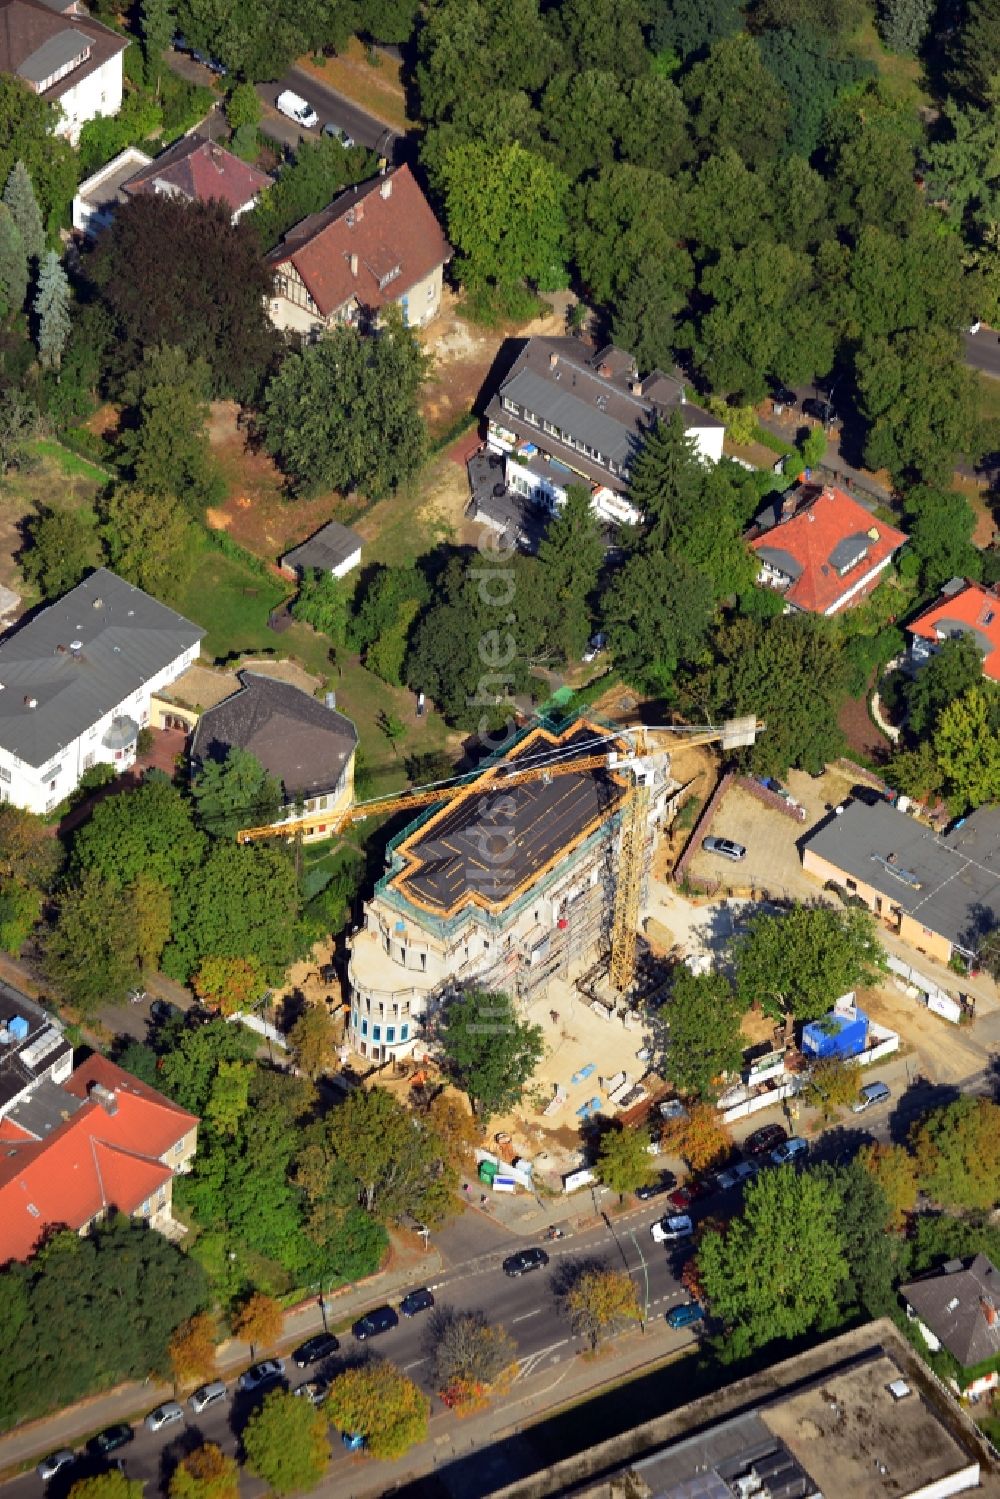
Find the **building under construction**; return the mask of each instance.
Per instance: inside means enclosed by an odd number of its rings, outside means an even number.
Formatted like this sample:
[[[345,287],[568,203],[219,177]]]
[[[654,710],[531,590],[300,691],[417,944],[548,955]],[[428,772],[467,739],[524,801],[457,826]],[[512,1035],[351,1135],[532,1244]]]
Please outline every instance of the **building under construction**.
[[[625,917],[632,937],[660,828],[673,817],[680,785],[671,778],[666,753],[635,756],[635,745],[624,730],[582,718],[558,728],[546,723],[528,729],[501,760],[492,762],[445,801],[430,807],[389,844],[386,871],[364,909],[364,925],[350,937],[351,1042],[356,1052],[378,1063],[409,1052],[434,1002],[456,986],[470,982],[511,994],[525,1007],[544,997],[551,979],[578,975],[610,955],[613,925]],[[624,863],[634,872],[632,899],[623,905],[619,877]],[[513,771],[521,778],[504,784]]]

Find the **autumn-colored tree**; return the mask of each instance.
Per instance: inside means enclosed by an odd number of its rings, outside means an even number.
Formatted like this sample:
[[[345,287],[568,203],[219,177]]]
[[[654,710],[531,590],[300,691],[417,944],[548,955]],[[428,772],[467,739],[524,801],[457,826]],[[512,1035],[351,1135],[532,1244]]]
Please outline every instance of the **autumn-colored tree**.
[[[491,1397],[503,1392],[508,1387],[516,1368],[516,1344],[506,1329],[490,1324],[482,1313],[471,1312],[440,1315],[437,1320],[434,1354],[434,1380],[443,1402],[462,1416],[483,1408]]]
[[[284,1320],[283,1313],[278,1302],[265,1294],[257,1292],[251,1295],[239,1310],[233,1322],[233,1332],[235,1336],[250,1344],[252,1353],[258,1349],[270,1346],[276,1343],[282,1332]]]
[[[566,1293],[564,1300],[575,1332],[588,1338],[592,1349],[596,1350],[602,1338],[624,1323],[642,1320],[642,1314],[635,1286],[629,1274],[625,1271],[600,1267],[583,1271]]]
[[[448,1160],[457,1169],[461,1169],[468,1161],[482,1137],[465,1096],[453,1091],[444,1091],[436,1096],[431,1103],[427,1115],[429,1125],[445,1146]]]
[[[825,1122],[835,1115],[841,1107],[851,1106],[858,1098],[859,1076],[857,1065],[836,1055],[819,1059],[813,1067],[803,1095],[806,1102],[818,1110]]]
[[[698,1263],[697,1256],[692,1256],[684,1263],[680,1277],[681,1284],[694,1301],[704,1304],[705,1300],[705,1294]]]
[[[661,1136],[661,1148],[665,1153],[682,1155],[693,1172],[699,1172],[718,1165],[728,1157],[732,1150],[732,1138],[717,1109],[709,1103],[698,1103],[691,1106],[687,1116],[667,1121]]]
[[[4,881],[13,880],[45,888],[57,872],[64,855],[59,839],[51,836],[51,828],[43,819],[4,801],[0,806],[0,876]]]
[[[215,1443],[206,1443],[196,1448],[180,1461],[171,1476],[168,1489],[169,1499],[237,1499],[239,1487],[239,1466],[235,1458],[229,1457]]]
[[[214,1320],[209,1313],[199,1313],[180,1325],[170,1339],[168,1350],[175,1386],[199,1383],[213,1376],[216,1371],[216,1329]]]
[[[310,1078],[314,1079],[329,1070],[335,1055],[335,1040],[333,1026],[324,1003],[308,1005],[292,1027],[288,1037],[297,1066]]]
[[[113,1468],[105,1472],[76,1481],[69,1490],[69,1499],[142,1499],[144,1485],[142,1480],[128,1480],[123,1472]]]
[[[212,1008],[218,1008],[225,1017],[237,1013],[259,998],[262,987],[262,967],[254,958],[210,956],[203,959],[191,982],[197,997]]]
[[[859,1163],[875,1180],[885,1196],[890,1212],[889,1227],[900,1232],[906,1227],[908,1217],[915,1209],[918,1193],[917,1163],[905,1146],[876,1142],[861,1149],[856,1157]]]
[[[333,1380],[325,1404],[325,1415],[342,1432],[364,1436],[369,1453],[375,1458],[390,1459],[401,1457],[410,1447],[427,1439],[430,1401],[410,1379],[392,1364],[384,1361],[373,1361],[346,1370]]]
[[[139,961],[144,972],[155,971],[170,935],[171,919],[171,899],[169,889],[146,873],[139,875],[132,889],[136,915],[136,940]]]
[[[972,1210],[992,1208],[1000,1201],[1000,1106],[988,1099],[966,1095],[930,1113],[912,1129],[911,1134],[920,1185],[933,1198],[945,1207]]]

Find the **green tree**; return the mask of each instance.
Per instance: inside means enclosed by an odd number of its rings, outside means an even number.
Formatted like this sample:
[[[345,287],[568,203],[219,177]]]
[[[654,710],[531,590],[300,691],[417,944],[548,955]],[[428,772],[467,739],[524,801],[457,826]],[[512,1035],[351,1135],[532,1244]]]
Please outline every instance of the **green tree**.
[[[44,249],[44,236],[38,238],[25,187],[25,179],[40,212],[43,227],[53,244],[66,221],[78,178],[75,153],[69,143],[57,133],[59,106],[35,92],[20,79],[8,74],[0,82],[0,180],[8,185],[14,172],[13,204],[5,191],[5,199],[18,224],[28,256],[37,259]],[[22,171],[14,171],[20,162]]]
[[[14,806],[7,801],[0,804],[0,883],[14,882],[47,890],[51,885],[62,864],[63,852],[58,839],[52,837],[48,826],[41,817]]]
[[[590,601],[595,591],[604,553],[600,535],[592,512],[589,491],[581,484],[569,484],[566,503],[557,513],[538,549],[540,584],[548,611],[548,637],[567,662],[578,660],[588,641],[591,622]]]
[[[951,80],[961,93],[983,105],[989,102],[992,83],[1000,68],[1000,19],[991,0],[968,0],[953,46],[954,52],[954,65]]]
[[[234,86],[226,102],[226,116],[231,128],[236,131],[245,126],[254,127],[258,125],[262,117],[263,109],[260,99],[252,85],[246,81]]]
[[[804,1093],[806,1103],[817,1109],[826,1124],[842,1108],[850,1106],[857,1100],[860,1081],[856,1064],[836,1056],[819,1059],[812,1067]]]
[[[183,1108],[200,1116],[207,1107],[218,1070],[223,1063],[244,1062],[253,1058],[257,1048],[257,1039],[252,1032],[219,1019],[192,1030],[185,1030],[162,1056],[159,1071],[161,1090]]]
[[[77,880],[91,873],[119,888],[134,885],[141,876],[149,877],[172,892],[187,880],[204,857],[205,839],[194,826],[189,803],[179,790],[161,776],[150,776],[137,788],[98,802],[88,820],[75,832],[71,848],[71,870]]]
[[[308,1004],[289,1032],[288,1039],[297,1065],[308,1078],[315,1079],[331,1068],[336,1054],[336,1044],[334,1028],[330,1015],[324,1004]]]
[[[427,361],[414,334],[392,309],[378,339],[365,338],[351,328],[338,327],[298,353],[289,354],[267,387],[262,424],[268,447],[301,489],[359,489],[377,499],[411,478],[419,469],[425,442],[425,428],[416,403]]]
[[[917,576],[923,589],[932,591],[955,576],[980,577],[981,556],[971,540],[976,526],[976,514],[964,496],[958,492],[920,485],[907,490],[904,500],[903,526],[910,539],[901,562],[901,572],[908,576]]]
[[[511,996],[472,987],[454,998],[447,1007],[441,1039],[447,1070],[469,1096],[477,1120],[482,1123],[495,1114],[504,1112],[518,1103],[544,1052],[541,1027],[522,1020]]]
[[[41,260],[33,308],[36,325],[36,342],[42,367],[58,370],[71,328],[69,282],[56,252],[51,250]]]
[[[742,1006],[725,974],[710,973],[696,975],[682,963],[676,969],[669,1004],[669,1051],[665,1064],[670,1080],[680,1092],[693,1094],[704,1100],[714,1101],[717,1080],[725,1073],[739,1071],[743,1049],[740,1027]]]
[[[331,1456],[326,1414],[314,1408],[308,1400],[298,1399],[288,1390],[274,1390],[266,1396],[260,1408],[251,1415],[244,1430],[242,1439],[248,1466],[253,1473],[267,1483],[272,1492],[280,1496],[314,1488],[322,1477]]]
[[[151,495],[169,495],[180,500],[196,516],[219,498],[221,480],[209,449],[207,433],[209,368],[202,359],[192,361],[180,347],[158,346],[145,352],[141,366],[124,382],[124,426],[119,443],[119,459],[135,487]]]
[[[907,731],[920,740],[931,733],[942,711],[952,702],[980,683],[983,670],[983,657],[972,633],[962,633],[943,642],[930,659],[914,676],[906,691]]]
[[[69,1490],[70,1499],[142,1499],[144,1487],[144,1480],[129,1480],[123,1471],[112,1469],[87,1478],[78,1479]]]
[[[8,206],[0,201],[0,315],[7,317],[16,316],[23,308],[27,292],[28,280],[27,260],[21,233]]]
[[[814,1021],[826,1014],[839,995],[873,982],[885,971],[886,961],[873,917],[866,911],[855,909],[840,911],[828,907],[795,905],[789,912],[773,916],[762,912],[751,917],[744,933],[734,944],[738,993],[745,1008],[758,1003],[766,1014],[778,1020]]]
[[[989,1099],[966,1096],[930,1113],[911,1129],[911,1141],[916,1161],[917,1176],[922,1190],[947,1209],[978,1210],[993,1208],[1000,1199],[1000,1106]]]
[[[456,248],[455,274],[472,292],[487,299],[493,298],[502,309],[526,282],[548,291],[561,285],[565,276],[566,242],[565,200],[568,183],[556,167],[514,143],[496,150],[471,141],[446,151],[441,171],[449,237]],[[493,211],[499,201],[506,205],[503,215]]]
[[[979,430],[978,389],[974,373],[965,368],[959,335],[949,330],[933,328],[905,331],[891,338],[877,337],[866,341],[857,356],[856,369],[861,412],[868,424],[864,459],[873,469],[888,468],[896,477],[910,477],[941,484],[949,478],[960,453],[976,453]]]
[[[127,485],[116,485],[100,501],[100,534],[115,572],[161,600],[176,600],[191,574],[195,558],[196,535],[189,511],[174,495],[164,492],[148,493]]]
[[[222,840],[215,842],[205,861],[174,895],[172,939],[164,954],[164,969],[172,976],[186,981],[209,956],[256,959],[267,982],[276,982],[299,948],[301,900],[293,864],[286,851],[271,844],[236,845]]]
[[[11,882],[0,886],[0,949],[14,956],[18,955],[31,932],[40,920],[42,908],[42,892],[36,888]]]
[[[348,603],[342,582],[328,570],[310,569],[301,580],[299,591],[291,607],[293,617],[312,626],[315,630],[328,636],[336,647],[344,646],[347,631]]]
[[[694,65],[686,76],[683,93],[691,113],[693,134],[704,152],[734,149],[750,166],[768,161],[778,154],[788,123],[788,97],[764,66],[755,39],[743,31],[715,42],[705,60]]]
[[[739,0],[658,0],[653,7],[650,43],[655,53],[673,52],[682,62],[695,54],[703,54],[713,43],[743,30],[744,18]]]
[[[79,884],[70,887],[56,900],[54,921],[43,942],[43,968],[52,985],[84,1015],[92,1014],[101,1004],[120,1001],[139,976],[139,937],[136,907],[131,892],[115,887],[93,871],[85,873]]]
[[[838,1202],[812,1174],[786,1167],[764,1173],[746,1187],[744,1212],[721,1232],[713,1230],[703,1234],[697,1255],[699,1274],[713,1312],[726,1326],[725,1359],[738,1360],[777,1338],[791,1339],[829,1321],[837,1306],[841,1288],[850,1273],[837,1222]]]
[[[0,406],[0,474],[7,474],[10,469],[20,467],[25,461],[29,442],[37,435],[39,420],[38,410],[33,401],[18,392],[8,389]]]
[[[395,1459],[427,1438],[430,1407],[429,1399],[406,1375],[386,1361],[371,1361],[337,1375],[331,1385],[325,1404],[326,1417],[342,1432],[365,1437],[367,1450],[377,1459]]]
[[[45,599],[51,600],[67,592],[101,561],[99,540],[91,517],[85,511],[54,506],[42,509],[27,523],[28,547],[19,556],[19,563],[26,580],[39,589]]]
[[[672,688],[679,665],[697,659],[705,644],[714,615],[712,585],[707,573],[674,552],[649,550],[633,555],[607,587],[602,597],[600,612],[617,666],[629,680],[646,689],[668,693]]]
[[[345,150],[338,139],[323,135],[318,141],[303,141],[296,151],[293,161],[285,166],[274,183],[262,192],[254,209],[246,216],[258,232],[260,242],[266,250],[272,248],[292,225],[327,206],[344,187],[370,177],[375,168],[373,154],[357,147]]]
[[[282,783],[267,772],[253,753],[235,745],[229,748],[222,759],[208,758],[199,763],[191,788],[198,823],[213,839],[232,840],[240,829],[251,826],[262,826],[274,821],[282,806],[284,798]]]
[[[597,1174],[602,1183],[619,1194],[619,1200],[623,1201],[626,1194],[651,1183],[658,1177],[659,1172],[648,1151],[650,1140],[648,1132],[619,1126],[608,1129],[601,1137],[597,1157]]]
[[[327,1160],[335,1161],[356,1182],[359,1199],[366,1210],[385,1221],[397,1221],[408,1214],[425,1223],[442,1220],[457,1178],[447,1162],[445,1148],[434,1132],[383,1089],[355,1090],[343,1105],[327,1117],[322,1147]]]
[[[584,1269],[566,1292],[564,1300],[575,1333],[586,1338],[595,1351],[605,1336],[630,1323],[643,1320],[636,1287],[627,1271],[600,1267]]]
[[[683,243],[680,231],[689,218],[689,202],[680,183],[653,170],[628,163],[611,163],[583,184],[571,200],[575,256],[582,277],[595,299],[621,308],[637,278],[643,279],[642,300],[662,304],[669,319],[669,340],[673,337],[673,319],[681,312],[695,279],[690,249]],[[668,369],[673,361],[643,358],[631,342],[625,342],[646,372],[662,362]]]
[[[848,1268],[848,1278],[839,1282],[838,1297],[843,1317],[853,1319],[863,1312],[869,1317],[892,1316],[897,1308],[897,1287],[908,1267],[908,1248],[904,1241],[892,1232],[892,1210],[881,1182],[857,1158],[845,1166],[820,1165],[809,1168],[809,1172],[837,1203],[837,1226]]]
[[[205,1443],[182,1458],[171,1475],[168,1489],[169,1499],[238,1499],[239,1479],[239,1465],[236,1459],[228,1456],[214,1443]]]
[[[933,735],[933,753],[941,774],[950,808],[957,814],[985,804],[1000,801],[1000,688],[985,680],[950,703],[939,715]]]
[[[159,93],[164,54],[170,45],[176,22],[175,8],[171,0],[142,0],[140,8],[140,22],[146,77]]]
[[[17,159],[11,167],[6,179],[2,200],[10,212],[20,235],[24,251],[31,262],[39,263],[45,251],[45,227],[35,194],[31,176],[23,161]]]

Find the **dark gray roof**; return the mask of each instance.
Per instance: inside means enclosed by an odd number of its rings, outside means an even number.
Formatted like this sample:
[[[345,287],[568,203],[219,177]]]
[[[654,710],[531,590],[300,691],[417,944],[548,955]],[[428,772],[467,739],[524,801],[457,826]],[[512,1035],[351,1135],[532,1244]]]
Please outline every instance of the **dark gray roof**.
[[[686,1438],[632,1464],[632,1472],[657,1499],[734,1499],[740,1479],[755,1473],[763,1484],[761,1493],[787,1499],[810,1499],[818,1488],[783,1442],[769,1430],[760,1414],[752,1410],[713,1425],[705,1431]]]
[[[800,577],[803,571],[802,564],[787,551],[775,546],[762,546],[757,549],[757,554],[760,559],[776,569],[782,572],[794,580]]]
[[[58,1060],[70,1051],[71,1047],[58,1023],[36,1002],[8,984],[0,982],[0,1113],[33,1081],[37,1072],[47,1071]],[[9,1031],[10,1023],[18,1017],[27,1022],[27,1034],[19,1039]]]
[[[318,795],[334,789],[359,739],[353,723],[343,715],[289,683],[246,671],[240,673],[241,687],[235,694],[204,713],[198,721],[190,752],[195,765],[211,759],[222,760],[231,748],[238,747],[252,753],[268,773],[282,782],[287,800]]]
[[[966,1268],[944,1271],[900,1287],[901,1294],[923,1322],[963,1368],[969,1368],[1000,1355],[1000,1274],[986,1255],[978,1254]]]
[[[805,846],[838,869],[880,891],[898,907],[932,931],[975,954],[989,931],[1000,924],[1000,807],[981,807],[951,833],[942,836],[881,800],[872,805],[853,800],[808,838]]]
[[[78,29],[66,29],[49,38],[19,64],[18,75],[27,81],[37,84],[43,83],[58,71],[72,63],[84,60],[92,45],[91,38]]]
[[[517,372],[503,387],[503,395],[558,428],[560,432],[587,444],[620,466],[626,466],[635,453],[637,445],[636,422],[642,422],[646,414],[641,403],[636,401],[632,422],[628,424],[578,396],[562,384],[558,384],[533,370],[525,368]]]
[[[87,1100],[72,1095],[61,1085],[46,1077],[39,1081],[30,1092],[11,1109],[7,1117],[15,1124],[37,1139],[43,1139],[69,1119]]]
[[[330,521],[312,536],[282,556],[282,563],[289,567],[305,570],[313,569],[328,571],[340,566],[362,546],[362,538],[352,530],[335,521]]]
[[[203,637],[206,631],[102,567],[71,591],[0,641],[0,746],[32,766],[42,767],[65,747]]]
[[[862,531],[840,539],[829,554],[829,564],[837,571],[845,569],[863,555],[871,544],[872,538]]]

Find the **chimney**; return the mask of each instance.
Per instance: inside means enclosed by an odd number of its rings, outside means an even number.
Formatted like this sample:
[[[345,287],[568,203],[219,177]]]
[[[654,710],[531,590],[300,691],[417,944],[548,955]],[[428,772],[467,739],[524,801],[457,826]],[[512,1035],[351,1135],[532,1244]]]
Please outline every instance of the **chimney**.
[[[612,372],[611,367],[606,363],[602,363],[598,369],[598,374],[605,379],[610,379]]]
[[[794,488],[783,497],[781,507],[781,515],[783,519],[787,519],[793,515],[797,507],[798,498]]]
[[[356,278],[358,274],[359,264],[359,258],[356,252],[350,255],[350,268],[352,276]]]
[[[386,176],[382,179],[379,190],[381,198],[385,200],[390,198],[392,191],[392,181],[390,177]]]
[[[980,1306],[988,1327],[992,1328],[997,1325],[998,1316],[998,1312],[995,1304],[991,1298],[983,1296],[980,1300]]]
[[[117,1113],[118,1107],[117,1099],[114,1091],[110,1090],[99,1082],[95,1081],[88,1086],[88,1097],[93,1101],[99,1103],[109,1116],[113,1116]]]
[[[559,354],[553,351],[549,355],[549,365],[550,369],[556,368],[559,362]]]
[[[26,709],[31,710],[37,708],[37,699],[30,696],[24,696],[23,703]]]
[[[362,222],[364,214],[364,199],[359,199],[355,206],[355,216],[358,223]]]

